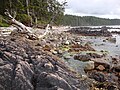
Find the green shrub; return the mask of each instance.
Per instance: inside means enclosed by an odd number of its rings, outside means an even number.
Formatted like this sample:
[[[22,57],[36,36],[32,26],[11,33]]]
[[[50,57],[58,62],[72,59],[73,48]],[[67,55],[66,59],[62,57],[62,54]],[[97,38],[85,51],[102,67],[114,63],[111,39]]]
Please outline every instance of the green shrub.
[[[30,25],[31,21],[31,17],[26,14],[18,14],[16,18],[18,20],[24,24],[28,26]]]
[[[2,21],[2,16],[0,14],[0,24]]]
[[[0,15],[0,27],[8,27],[10,25],[8,24],[7,23],[3,21],[3,16]]]
[[[0,22],[0,27],[9,27],[9,24]]]

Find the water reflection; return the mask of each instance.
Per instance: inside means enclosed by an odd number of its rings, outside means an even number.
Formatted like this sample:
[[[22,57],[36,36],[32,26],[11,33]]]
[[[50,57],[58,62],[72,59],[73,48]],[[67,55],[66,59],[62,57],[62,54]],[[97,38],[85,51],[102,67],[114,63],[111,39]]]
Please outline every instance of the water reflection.
[[[109,54],[113,56],[116,55],[120,55],[120,35],[116,34],[113,34],[112,38],[116,38],[116,42],[114,42],[114,43],[107,40],[107,37],[94,37],[88,36],[85,38],[83,39],[86,41],[92,42],[92,44],[91,44],[95,49],[99,51],[103,50],[109,52]]]
[[[116,34],[112,34],[114,35],[112,36],[116,38],[116,44],[119,45],[120,45],[120,35]]]

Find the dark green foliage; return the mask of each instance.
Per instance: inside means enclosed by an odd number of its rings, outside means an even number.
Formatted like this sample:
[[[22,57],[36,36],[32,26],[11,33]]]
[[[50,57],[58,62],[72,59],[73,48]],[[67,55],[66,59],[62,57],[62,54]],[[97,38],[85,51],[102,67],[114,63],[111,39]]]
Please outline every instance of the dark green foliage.
[[[2,16],[0,14],[0,22],[2,22]]]
[[[0,27],[5,27],[10,26],[5,22],[3,20],[3,18],[0,14]]]
[[[120,23],[120,19],[110,19],[100,18],[92,16],[82,16],[84,17],[79,16],[69,15],[65,15],[63,18],[62,22],[60,23],[63,25],[79,26],[87,26],[91,25],[89,26],[93,25],[91,26],[105,25],[119,25]]]
[[[10,25],[6,23],[1,23],[0,21],[0,27],[8,27]]]
[[[22,22],[22,23],[26,25],[30,25],[31,20],[31,16],[29,16],[26,14],[18,14],[16,18],[18,20]]]
[[[57,24],[55,23],[59,24],[61,16],[63,16],[64,11],[64,7],[66,3],[67,2],[65,2],[61,4],[56,0],[1,0],[0,3],[0,15],[3,15],[4,16],[5,9],[7,9],[13,17],[14,16],[16,11],[17,15],[17,19],[21,21],[23,23],[28,24],[26,25],[33,23],[33,24],[37,24],[37,21],[48,23],[49,23],[49,22],[53,16],[55,16],[54,20],[54,24]]]

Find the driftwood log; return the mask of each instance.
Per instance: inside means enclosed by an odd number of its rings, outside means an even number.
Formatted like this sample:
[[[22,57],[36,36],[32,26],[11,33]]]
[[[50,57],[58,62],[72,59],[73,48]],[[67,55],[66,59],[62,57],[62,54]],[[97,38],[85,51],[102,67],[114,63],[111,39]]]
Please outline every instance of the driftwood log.
[[[30,39],[39,39],[44,37],[49,31],[48,28],[49,30],[49,24],[46,25],[48,26],[46,26],[44,34],[42,35],[37,36],[36,34],[32,32],[32,29],[34,29],[26,26],[22,23],[18,21],[7,11],[6,13],[5,11],[5,15],[9,17],[10,20],[8,21],[15,26],[18,30],[20,33],[24,33],[28,35]]]

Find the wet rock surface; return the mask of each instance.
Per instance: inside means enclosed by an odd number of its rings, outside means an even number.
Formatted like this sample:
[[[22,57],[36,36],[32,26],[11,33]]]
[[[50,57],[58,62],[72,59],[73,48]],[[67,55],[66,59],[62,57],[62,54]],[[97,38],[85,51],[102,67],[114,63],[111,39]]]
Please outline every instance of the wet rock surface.
[[[94,49],[90,43],[91,42],[85,42],[79,35],[67,33],[62,31],[62,32],[56,31],[58,30],[54,30],[47,35],[47,36],[40,40],[33,40],[27,39],[25,35],[23,34],[12,34],[12,36],[9,36],[4,38],[0,37],[0,90],[54,90],[119,90],[120,80],[120,58],[112,57],[108,57],[105,53],[104,55],[104,51],[99,52]],[[76,70],[77,72],[74,71]]]
[[[51,53],[45,50],[41,49],[43,47],[39,46],[41,45],[35,46],[38,42],[39,41],[34,41],[26,39],[24,36],[25,35],[14,35],[16,36],[11,36],[4,38],[0,38],[0,80],[0,90],[86,90],[90,88],[90,87],[86,80],[81,80],[81,77],[78,76],[76,72],[72,71],[66,66],[64,62],[60,60],[57,56],[55,56]]]
[[[113,31],[110,33],[116,34],[120,34],[120,31]]]
[[[87,27],[76,27],[76,28],[73,28],[67,32],[74,33],[75,34],[83,35],[83,36],[105,36],[106,37],[112,36],[112,34],[107,30],[107,27],[102,27],[103,28],[93,29],[88,27],[88,28]],[[100,29],[100,30],[99,30]]]
[[[86,55],[75,55],[74,58],[75,59],[83,61],[89,61],[91,59],[90,56]]]
[[[69,66],[73,66],[78,69],[77,70],[82,76],[86,76],[83,78],[90,78],[96,81],[96,84],[92,85],[94,86],[94,89],[93,88],[89,90],[92,90],[96,89],[111,90],[119,90],[120,88],[119,89],[120,81],[119,83],[120,78],[119,73],[119,66],[120,58],[112,57],[109,56],[106,51],[101,51],[99,52],[94,49],[89,42],[82,41],[81,36],[80,38],[78,34],[77,36],[75,33],[75,37],[73,34],[68,34],[67,32],[67,36],[66,40],[65,39],[64,37],[63,41],[70,41],[69,42],[69,44],[66,44],[63,48],[67,49],[64,51],[64,49],[62,55],[65,55],[64,52],[69,54],[66,55],[67,59],[64,59],[69,63],[67,64],[72,64]],[[106,31],[102,33],[106,33],[108,31]],[[75,66],[73,65],[75,62]],[[63,36],[65,35],[64,33]],[[75,61],[77,60],[78,62]]]

